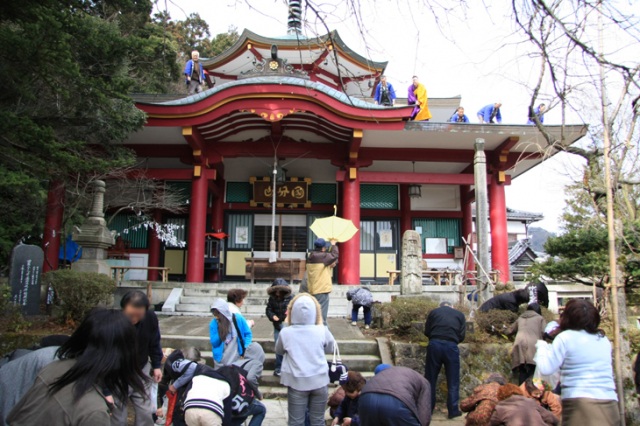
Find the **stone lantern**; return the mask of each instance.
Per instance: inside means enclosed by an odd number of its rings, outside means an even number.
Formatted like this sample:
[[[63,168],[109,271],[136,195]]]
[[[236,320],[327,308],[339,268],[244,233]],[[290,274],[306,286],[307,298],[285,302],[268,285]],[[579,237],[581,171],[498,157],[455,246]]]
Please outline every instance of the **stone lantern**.
[[[72,237],[83,249],[82,258],[73,264],[72,268],[79,271],[88,272],[94,272],[111,275],[111,271],[107,261],[107,249],[111,247],[115,243],[114,236],[108,228],[104,216],[104,198],[106,183],[97,179],[94,183],[93,199],[90,213],[82,225],[73,232]]]

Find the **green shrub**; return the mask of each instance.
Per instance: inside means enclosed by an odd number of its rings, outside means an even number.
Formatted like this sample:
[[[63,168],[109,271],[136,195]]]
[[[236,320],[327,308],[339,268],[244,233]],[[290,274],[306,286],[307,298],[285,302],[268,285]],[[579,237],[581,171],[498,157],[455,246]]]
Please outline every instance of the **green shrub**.
[[[72,323],[81,321],[90,310],[102,303],[109,303],[115,291],[115,282],[109,277],[105,275],[91,272],[81,272],[67,269],[65,270],[59,270],[50,272],[44,275],[44,280],[47,285],[51,284],[56,294],[57,316],[63,322]]]
[[[494,309],[487,312],[476,312],[475,321],[478,327],[478,329],[493,335],[503,335],[507,328],[508,328],[517,320],[518,315],[510,311]]]
[[[0,284],[0,329],[10,332],[21,332],[29,328],[31,324],[22,313],[21,307],[13,304],[11,287],[6,284]]]
[[[438,307],[439,303],[435,300],[427,298],[408,298],[400,297],[389,303],[384,303],[377,308],[381,312],[383,328],[390,328],[400,335],[406,335],[411,333],[413,328],[412,322],[420,322],[424,323],[430,311]]]

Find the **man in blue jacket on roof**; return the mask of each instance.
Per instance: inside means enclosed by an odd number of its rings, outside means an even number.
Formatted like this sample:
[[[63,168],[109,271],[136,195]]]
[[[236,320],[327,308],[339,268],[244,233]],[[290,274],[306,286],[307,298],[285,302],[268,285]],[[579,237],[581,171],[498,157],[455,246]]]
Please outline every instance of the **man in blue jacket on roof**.
[[[500,123],[502,122],[502,118],[500,109],[502,105],[501,101],[496,103],[487,105],[478,111],[477,115],[480,123],[494,124],[495,122]]]
[[[464,107],[460,106],[453,115],[450,119],[450,122],[455,123],[470,123],[469,119],[464,112]]]
[[[380,77],[380,81],[376,87],[374,96],[374,100],[377,105],[390,106],[395,106],[396,95],[395,91],[392,85],[387,82],[386,76],[383,75]]]
[[[205,77],[204,68],[199,60],[199,52],[195,50],[191,54],[193,59],[187,61],[184,72],[185,77],[189,95],[196,93],[202,92],[202,86],[205,82]]]

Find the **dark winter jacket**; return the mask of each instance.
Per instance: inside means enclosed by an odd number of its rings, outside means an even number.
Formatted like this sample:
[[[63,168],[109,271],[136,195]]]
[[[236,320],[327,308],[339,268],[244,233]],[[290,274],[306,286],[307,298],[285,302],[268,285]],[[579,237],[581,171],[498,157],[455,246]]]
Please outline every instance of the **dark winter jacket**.
[[[466,319],[463,313],[448,306],[442,306],[431,311],[427,318],[425,326],[425,335],[431,340],[443,340],[452,342],[458,344],[463,342],[465,338],[466,328]]]
[[[526,289],[529,297],[528,304],[534,304],[536,303],[541,306],[548,308],[549,304],[549,299],[548,290],[545,284],[541,282],[527,284]]]
[[[373,305],[373,297],[371,292],[369,288],[364,287],[360,287],[352,289],[347,292],[347,300],[352,301],[353,305],[357,305],[361,306],[370,307]]]
[[[360,426],[360,421],[358,408],[359,402],[359,396],[353,399],[345,396],[337,410],[334,416],[339,419],[339,423],[343,422],[344,418],[351,418],[351,426]]]
[[[269,297],[266,308],[266,316],[273,324],[274,328],[281,330],[283,322],[286,319],[288,306],[293,297],[291,289],[285,280],[281,279],[277,279],[272,286],[267,289],[267,293]],[[274,315],[278,317],[279,321],[274,321],[273,319]]]
[[[162,352],[160,331],[157,316],[153,311],[147,311],[145,318],[135,325],[137,336],[137,351],[139,366],[144,367],[149,360],[153,369],[161,369],[163,354]]]
[[[392,367],[381,372],[368,380],[362,391],[361,395],[369,393],[375,393],[393,396],[401,401],[407,406],[420,422],[421,425],[429,425],[431,420],[431,388],[429,383],[424,377],[414,370],[404,367]]]
[[[508,293],[500,294],[488,300],[480,306],[479,311],[482,312],[487,312],[494,309],[512,311],[510,312],[518,313],[520,304],[529,303],[529,295],[527,290],[521,289]]]

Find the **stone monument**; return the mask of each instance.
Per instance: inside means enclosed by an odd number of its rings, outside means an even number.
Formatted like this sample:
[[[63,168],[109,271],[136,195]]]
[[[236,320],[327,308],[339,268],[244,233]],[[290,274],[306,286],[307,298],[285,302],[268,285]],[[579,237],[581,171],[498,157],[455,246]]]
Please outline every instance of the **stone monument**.
[[[44,258],[43,250],[39,246],[31,245],[19,244],[12,250],[10,264],[9,283],[11,287],[12,302],[16,305],[21,307],[22,311],[25,315],[36,315],[40,313],[40,303],[41,283],[40,283]]]
[[[401,295],[418,294],[422,294],[422,241],[421,236],[416,230],[409,230],[404,233],[402,241],[402,255],[401,278]]]
[[[107,249],[115,243],[114,236],[107,227],[104,217],[104,195],[106,186],[104,181],[98,180],[94,182],[94,192],[91,210],[87,218],[81,226],[74,231],[72,237],[75,242],[82,246],[83,250],[81,259],[72,264],[72,269],[84,272],[95,272],[105,274],[111,276],[111,271],[109,266],[106,261],[107,257]]]

